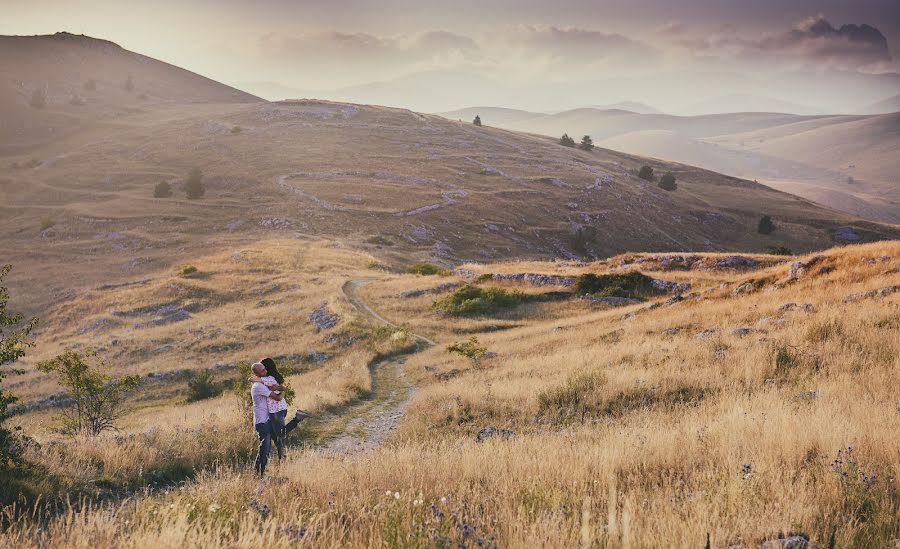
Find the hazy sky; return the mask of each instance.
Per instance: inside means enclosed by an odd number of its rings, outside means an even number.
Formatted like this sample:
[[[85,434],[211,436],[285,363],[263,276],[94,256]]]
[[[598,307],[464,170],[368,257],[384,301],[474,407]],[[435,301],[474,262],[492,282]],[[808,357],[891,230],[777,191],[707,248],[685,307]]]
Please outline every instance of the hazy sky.
[[[125,47],[269,97],[303,94],[401,105],[422,110],[441,110],[481,103],[547,110],[628,100],[644,101],[674,112],[722,95],[753,94],[827,110],[844,110],[900,92],[897,79],[883,74],[900,72],[900,0],[553,0],[458,0],[437,2],[425,0],[200,0],[196,1],[150,0],[0,0],[0,34],[47,34],[63,30],[112,40]],[[876,27],[843,27],[848,24]]]

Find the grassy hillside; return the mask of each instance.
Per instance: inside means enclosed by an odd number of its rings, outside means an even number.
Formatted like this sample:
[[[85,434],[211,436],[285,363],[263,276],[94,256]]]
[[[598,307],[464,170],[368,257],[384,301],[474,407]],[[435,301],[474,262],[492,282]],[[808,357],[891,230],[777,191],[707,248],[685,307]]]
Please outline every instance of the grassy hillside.
[[[126,50],[111,42],[65,32],[43,36],[0,36],[0,156],[13,155],[31,149],[35,144],[46,143],[100,124],[114,123],[120,117],[142,112],[151,112],[164,105],[175,103],[245,103],[262,101],[256,97],[178,67]],[[35,93],[44,100],[37,103]]]
[[[193,261],[195,257],[273,236],[337,238],[371,252],[391,266],[405,266],[420,258],[445,264],[505,258],[602,257],[630,250],[761,251],[780,244],[799,251],[828,247],[846,236],[863,240],[898,236],[898,228],[867,223],[757,184],[690,167],[598,149],[588,152],[559,146],[554,140],[394,109],[314,101],[276,103],[172,106],[119,118],[116,124],[90,129],[8,159],[13,167],[0,180],[6,200],[1,206],[0,233],[17,266],[11,280],[31,280],[21,301],[35,312],[73,292]],[[677,176],[678,191],[666,191],[634,175],[646,163]],[[183,187],[190,169],[201,169],[207,193],[199,200],[187,199]],[[764,213],[775,219],[776,233],[761,236],[755,228]],[[154,187],[165,181],[174,189],[172,198],[153,198]]]
[[[287,276],[306,289],[315,279],[327,281],[314,299],[288,297],[270,313],[273,337],[291,322],[279,312],[299,303],[303,312],[321,297],[348,322],[365,321],[342,282],[366,278],[358,297],[382,318],[401,324],[437,343],[405,357],[401,371],[377,397],[335,396],[332,402],[371,402],[366,408],[334,408],[318,423],[307,426],[287,460],[273,466],[269,482],[256,482],[246,464],[252,433],[228,399],[192,406],[160,401],[128,419],[125,436],[51,443],[45,411],[31,412],[20,420],[42,444],[30,456],[47,464],[50,484],[81,493],[106,493],[110,503],[49,516],[44,527],[23,519],[1,534],[4,545],[29,546],[45,543],[75,547],[160,543],[176,545],[308,545],[685,546],[756,546],[763,541],[803,534],[815,545],[845,547],[889,546],[900,532],[896,433],[900,426],[893,381],[900,372],[897,313],[900,284],[900,245],[888,242],[834,249],[802,257],[708,254],[628,254],[589,264],[522,262],[465,265],[460,275],[436,276],[393,274],[354,267],[370,259],[357,253],[322,245],[291,256],[287,242],[261,242],[240,261],[211,262],[203,286],[246,288],[246,279]],[[623,306],[576,296],[559,283],[582,274],[621,275],[636,271],[665,282],[691,283],[678,300],[665,289]],[[462,283],[525,293],[525,304],[475,317],[446,317],[432,312],[432,303]],[[195,464],[198,476],[178,490],[150,492],[119,503],[114,488],[144,475],[174,475],[167,457],[182,439],[181,461]],[[291,380],[306,406],[329,376],[335,386],[357,384],[358,372],[329,361]],[[323,450],[334,435],[365,440],[376,435],[381,406],[403,417],[383,442],[363,452]],[[106,290],[132,308],[158,300],[151,289],[171,275],[160,272],[143,295],[130,287]],[[477,362],[446,352],[446,345],[475,336],[489,354]],[[251,312],[253,297],[232,292],[221,306]],[[199,419],[221,434],[214,445],[197,446]],[[406,383],[416,387],[406,407],[386,406]],[[131,331],[132,345],[154,346],[150,332]],[[303,320],[290,331],[309,334],[314,330]],[[216,451],[235,456],[210,467]],[[57,331],[61,317],[52,315],[47,331]],[[215,315],[228,328],[235,313]],[[183,390],[183,381],[170,381],[170,389]],[[374,381],[382,369],[376,361],[371,374]],[[244,339],[267,341],[264,332]],[[258,273],[260,262],[273,271]]]
[[[483,109],[482,119],[485,124],[557,137],[565,132],[575,136],[590,135],[598,145],[625,152],[689,164],[739,177],[756,180],[836,209],[874,220],[891,223],[900,222],[900,198],[895,174],[900,170],[897,140],[900,124],[895,114],[872,116],[808,116],[755,112],[692,116],[673,116],[612,110],[578,109],[561,113],[511,119],[500,114],[494,120],[489,109]],[[463,110],[444,114],[451,118]]]

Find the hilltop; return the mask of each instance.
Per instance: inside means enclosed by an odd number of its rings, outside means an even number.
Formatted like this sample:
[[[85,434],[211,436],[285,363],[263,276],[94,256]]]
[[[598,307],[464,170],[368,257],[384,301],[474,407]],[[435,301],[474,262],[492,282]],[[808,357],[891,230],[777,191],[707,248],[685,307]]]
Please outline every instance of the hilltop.
[[[60,32],[53,35],[31,36],[0,36],[0,121],[0,155],[15,154],[37,144],[44,143],[88,128],[97,123],[110,123],[121,117],[141,112],[151,112],[158,108],[175,103],[245,103],[262,101],[256,97],[186,70],[125,49],[112,42],[81,35]],[[43,105],[32,104],[35,92],[43,94]]]

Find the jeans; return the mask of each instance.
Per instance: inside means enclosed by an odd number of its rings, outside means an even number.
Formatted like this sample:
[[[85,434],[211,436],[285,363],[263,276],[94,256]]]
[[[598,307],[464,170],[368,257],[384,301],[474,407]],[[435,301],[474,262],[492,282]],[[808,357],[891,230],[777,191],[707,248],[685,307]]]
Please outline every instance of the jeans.
[[[258,453],[255,464],[256,473],[261,476],[264,474],[271,448],[272,436],[272,430],[269,422],[255,423],[255,428],[259,441],[259,446]]]
[[[269,414],[269,423],[272,441],[276,447],[279,459],[283,459],[284,455],[285,439],[286,435],[295,429],[299,423],[296,417],[285,424],[285,419],[287,414],[287,410],[282,410],[278,412]]]

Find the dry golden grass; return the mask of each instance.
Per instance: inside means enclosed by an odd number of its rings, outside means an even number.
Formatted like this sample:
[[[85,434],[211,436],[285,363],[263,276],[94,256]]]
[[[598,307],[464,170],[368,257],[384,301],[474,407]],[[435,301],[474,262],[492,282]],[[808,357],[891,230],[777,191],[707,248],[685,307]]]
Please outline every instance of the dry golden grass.
[[[404,368],[418,389],[400,427],[386,445],[360,456],[327,455],[310,448],[273,467],[268,480],[258,484],[246,470],[212,469],[178,491],[146,495],[104,508],[73,509],[40,525],[24,517],[4,533],[0,543],[23,547],[49,543],[74,547],[211,546],[425,546],[483,542],[501,546],[700,547],[709,535],[714,548],[737,542],[747,547],[783,532],[804,532],[817,546],[827,546],[832,536],[837,547],[891,547],[900,541],[900,456],[897,381],[900,377],[900,294],[844,304],[846,294],[900,284],[898,242],[830,249],[819,264],[794,282],[787,282],[787,263],[748,273],[687,272],[651,273],[662,278],[692,281],[700,298],[648,311],[643,304],[611,309],[583,301],[530,303],[497,319],[438,318],[428,308],[435,295],[405,300],[394,297],[399,291],[455,279],[379,274],[359,291],[380,314],[436,340],[439,345],[408,357]],[[323,404],[360,376],[359,368],[334,362],[333,370],[305,373],[298,392],[311,387]],[[472,332],[496,355],[476,368],[463,358],[445,353],[444,346]],[[618,260],[583,267],[531,264],[490,265],[490,272],[603,272]],[[474,443],[474,434],[488,426],[512,429],[517,435]],[[771,281],[755,292],[732,297],[731,289],[748,279]],[[778,311],[782,303],[811,303],[817,311]],[[739,326],[753,329],[746,336],[731,333]],[[818,265],[834,266],[834,272],[819,274]],[[873,263],[864,260],[883,256],[894,259]]]

